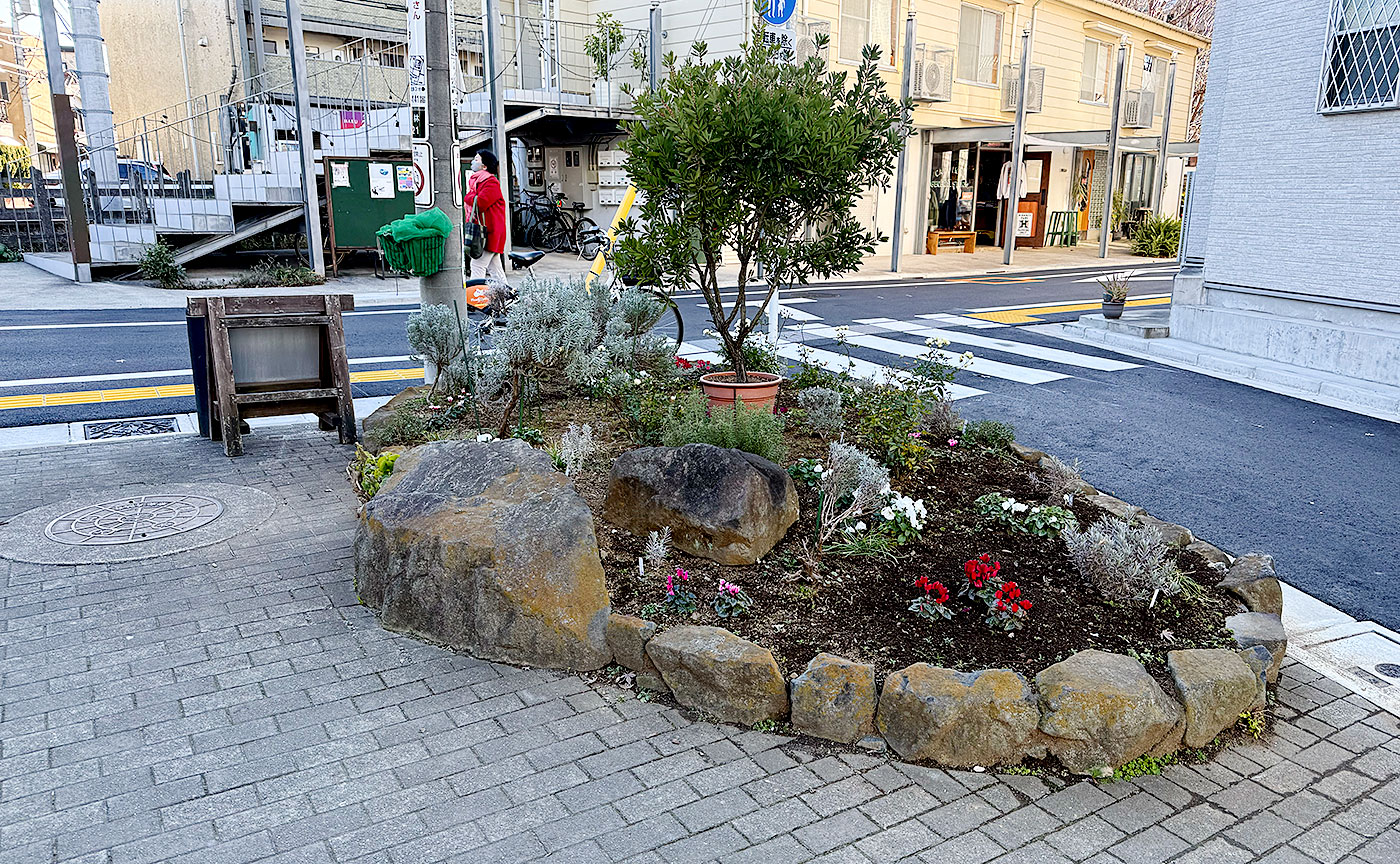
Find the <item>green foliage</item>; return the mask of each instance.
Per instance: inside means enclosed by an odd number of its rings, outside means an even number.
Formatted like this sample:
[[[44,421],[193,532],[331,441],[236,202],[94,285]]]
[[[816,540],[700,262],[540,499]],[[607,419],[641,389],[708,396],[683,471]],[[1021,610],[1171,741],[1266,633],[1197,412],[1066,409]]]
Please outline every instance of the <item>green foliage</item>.
[[[0,244],[0,263],[13,263],[23,261],[23,254],[19,251],[11,248],[5,244]]]
[[[1160,775],[1164,769],[1177,761],[1176,754],[1167,754],[1166,756],[1158,757],[1143,755],[1121,766],[1110,773],[1104,768],[1099,779],[1126,780],[1138,777]]]
[[[729,346],[721,339],[718,348],[722,365],[736,370],[741,366],[748,372],[760,372],[772,374],[784,374],[787,370],[786,361],[778,355],[776,346],[762,334],[756,334],[744,342],[740,347],[740,353],[743,359],[742,364],[737,364],[731,359]],[[706,330],[707,335],[718,336],[713,330]]]
[[[22,178],[27,181],[30,176],[31,157],[28,147],[21,145],[0,145],[0,170],[9,172],[13,177]]]
[[[994,521],[1017,532],[1045,538],[1056,538],[1067,529],[1077,527],[1077,521],[1071,512],[1061,507],[1050,505],[1030,505],[999,493],[988,493],[978,498],[974,504],[976,511],[982,515],[991,517]]]
[[[662,443],[668,446],[677,446],[692,443],[705,443],[720,447],[739,449],[779,463],[783,461],[786,449],[783,440],[784,418],[766,409],[753,409],[740,405],[732,407],[711,407],[703,393],[693,391],[678,398],[663,422]]]
[[[611,13],[603,12],[597,16],[594,26],[588,33],[584,40],[584,53],[592,62],[596,78],[609,78],[613,67],[612,59],[621,49],[624,42],[624,34],[620,23]]]
[[[524,441],[532,446],[539,447],[544,445],[546,441],[544,432],[537,428],[529,427],[522,424],[516,426],[510,430],[509,437],[515,438]]]
[[[1132,240],[1132,254],[1158,258],[1173,258],[1177,256],[1181,230],[1181,220],[1171,217],[1151,215],[1137,227]]]
[[[822,466],[820,460],[805,457],[800,459],[788,468],[788,472],[793,479],[795,483],[810,488],[814,488],[819,484],[822,474]]]
[[[845,424],[844,411],[844,397],[840,391],[824,387],[811,387],[798,392],[797,399],[803,414],[803,425],[814,434],[823,437],[832,437],[841,432]]]
[[[628,388],[618,395],[617,404],[618,413],[624,427],[635,443],[641,446],[656,446],[662,443],[668,417],[674,405],[674,397],[669,397],[653,388]]]
[[[292,287],[307,286],[325,284],[325,278],[309,268],[299,264],[288,264],[271,258],[254,265],[245,273],[231,283],[231,287],[241,288]]]
[[[750,595],[737,585],[721,579],[712,604],[715,613],[720,619],[735,617],[745,614],[751,610],[755,602]]]
[[[347,468],[347,474],[360,500],[367,501],[376,494],[383,482],[391,474],[399,453],[382,453],[377,456],[357,445],[355,457]]]
[[[924,418],[930,407],[938,400],[937,396],[918,389],[902,387],[891,382],[862,388],[857,395],[858,428],[885,465],[897,473],[912,473],[927,463],[933,452],[923,434]]]
[[[643,195],[637,217],[623,225],[617,256],[620,268],[656,279],[663,288],[700,290],[740,381],[748,381],[742,346],[759,325],[774,291],[852,271],[874,250],[878,235],[861,224],[853,206],[870,187],[886,185],[909,130],[908,108],[890,97],[879,69],[881,49],[867,45],[855,77],[828,73],[819,58],[801,64],[787,63],[778,44],[768,40],[761,16],[738,55],[710,61],[703,41],[682,64],[668,53],[658,87],[635,94],[636,120],[626,123],[629,178]],[[737,291],[717,280],[722,248],[738,266]],[[764,280],[754,287],[761,266]]]
[[[1102,517],[1082,532],[1075,526],[1064,531],[1063,538],[1072,560],[1082,576],[1108,600],[1126,600],[1152,608],[1160,596],[1172,597],[1181,594],[1183,587],[1182,573],[1168,556],[1167,547],[1157,529],[1136,523],[1136,512],[1130,511],[1126,520],[1110,514]]]
[[[470,376],[463,372],[463,361],[467,358],[468,348],[463,326],[455,311],[447,306],[439,304],[427,306],[409,316],[406,327],[407,340],[416,358],[438,372],[429,393],[430,397],[437,395],[440,390],[451,392],[470,388]]]
[[[999,452],[1007,450],[1015,439],[1014,427],[1004,422],[991,420],[981,420],[966,425],[963,429],[961,443],[965,446],[974,446],[990,451]]]
[[[176,250],[164,241],[160,241],[146,248],[139,259],[138,268],[142,276],[157,283],[159,287],[167,289],[183,289],[188,283],[185,267],[175,260]]]
[[[1242,731],[1256,741],[1261,739],[1266,730],[1266,722],[1262,712],[1248,711],[1239,714],[1237,725]]]

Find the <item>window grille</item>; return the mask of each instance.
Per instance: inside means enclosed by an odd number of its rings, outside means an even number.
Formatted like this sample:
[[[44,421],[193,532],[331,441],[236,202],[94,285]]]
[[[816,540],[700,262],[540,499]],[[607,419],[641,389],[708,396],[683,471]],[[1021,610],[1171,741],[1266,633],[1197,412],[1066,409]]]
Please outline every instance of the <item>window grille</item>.
[[[1318,112],[1333,113],[1398,107],[1397,97],[1400,93],[1400,0],[1334,0],[1321,76]]]

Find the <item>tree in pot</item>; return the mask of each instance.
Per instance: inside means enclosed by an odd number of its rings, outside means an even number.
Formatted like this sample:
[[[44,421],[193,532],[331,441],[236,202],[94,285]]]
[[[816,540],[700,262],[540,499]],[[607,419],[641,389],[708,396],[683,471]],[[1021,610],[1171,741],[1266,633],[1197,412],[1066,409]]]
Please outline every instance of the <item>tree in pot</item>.
[[[595,101],[605,102],[604,107],[612,108],[615,101],[612,92],[611,73],[614,67],[613,58],[621,51],[625,38],[620,22],[610,13],[604,12],[597,16],[594,27],[584,39],[584,52],[592,62],[595,75]]]
[[[867,45],[855,76],[825,72],[819,58],[791,64],[780,46],[767,41],[761,15],[739,55],[710,61],[704,42],[696,43],[683,65],[670,53],[664,58],[665,76],[657,88],[637,93],[625,143],[631,180],[641,194],[639,215],[622,226],[616,256],[620,267],[672,292],[687,288],[701,292],[731,368],[730,380],[742,386],[767,376],[774,394],[780,378],[748,369],[744,347],[764,316],[776,291],[853,271],[883,237],[861,225],[852,211],[859,197],[871,187],[887,185],[896,156],[909,132],[909,107],[888,96],[878,69],[880,49]],[[721,249],[738,264],[737,288],[719,285]]]

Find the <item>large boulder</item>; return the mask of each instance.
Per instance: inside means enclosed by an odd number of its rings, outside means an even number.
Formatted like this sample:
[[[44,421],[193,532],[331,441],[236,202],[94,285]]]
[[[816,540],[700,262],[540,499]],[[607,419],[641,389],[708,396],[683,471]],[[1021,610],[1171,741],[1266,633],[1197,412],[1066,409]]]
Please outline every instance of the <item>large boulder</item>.
[[[1287,649],[1287,634],[1282,624],[1280,616],[1263,612],[1245,612],[1228,617],[1225,622],[1226,628],[1232,631],[1236,642],[1240,650],[1261,646],[1270,652],[1271,661],[1265,672],[1268,684],[1276,683],[1281,665]]]
[[[887,675],[881,694],[875,723],[894,752],[908,760],[931,760],[945,766],[963,768],[1015,763],[1031,752],[1040,715],[1035,694],[1026,680],[1012,670],[998,669],[964,672],[919,663]]]
[[[382,625],[486,658],[537,666],[586,670],[600,668],[612,658],[605,638],[610,607],[589,507],[547,455],[516,439],[495,442],[443,441],[417,447],[402,456],[378,493],[364,505],[354,546],[356,586],[362,602],[381,611]]]
[[[1082,651],[1038,673],[1035,684],[1040,696],[1041,717],[1039,727],[1046,736],[1049,750],[1072,772],[1101,776],[1142,755],[1162,756],[1178,748],[1184,732],[1184,713],[1181,705],[1166,695],[1140,662],[1130,657],[1091,649]]]
[[[646,653],[646,644],[658,630],[656,623],[633,616],[614,612],[610,616],[606,633],[608,646],[615,661],[636,674],[635,681],[637,688],[667,692],[667,688],[659,672]]]
[[[803,673],[793,679],[790,686],[791,722],[794,728],[806,734],[847,744],[853,744],[873,731],[877,695],[874,668],[869,665],[856,663],[828,653],[820,653],[810,661]]]
[[[798,500],[793,480],[783,468],[755,454],[703,444],[690,444],[679,447],[638,448],[624,453],[614,462],[604,506],[605,519],[638,535],[670,527],[674,545],[681,551],[728,565],[752,564],[779,542],[798,516]]]
[[[677,701],[682,705],[702,710],[721,720],[747,725],[787,717],[789,704],[786,682],[771,652],[722,628],[707,626],[687,625],[667,629],[647,641],[647,653]]]
[[[1223,648],[1179,650],[1168,652],[1167,663],[1178,696],[1184,707],[1186,724],[1183,741],[1187,747],[1202,747],[1209,743],[1221,732],[1235,725],[1241,713],[1248,711],[1254,706],[1260,678],[1236,652]]]
[[[1250,611],[1270,614],[1281,617],[1283,609],[1281,585],[1276,575],[1274,559],[1267,554],[1251,553],[1236,560],[1219,585],[1237,596]]]

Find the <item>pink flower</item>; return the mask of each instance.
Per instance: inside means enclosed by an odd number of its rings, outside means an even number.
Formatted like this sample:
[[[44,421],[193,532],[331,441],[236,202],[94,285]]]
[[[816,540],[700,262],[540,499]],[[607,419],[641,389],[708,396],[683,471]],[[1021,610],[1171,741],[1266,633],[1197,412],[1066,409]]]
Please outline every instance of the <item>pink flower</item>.
[[[947,443],[950,448],[956,447],[958,444],[958,440],[953,438],[949,438]]]
[[[689,581],[689,576],[688,572],[678,566],[676,569],[676,575],[683,581]],[[668,575],[668,585],[670,582],[670,578]]]

